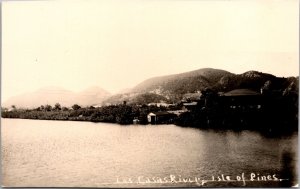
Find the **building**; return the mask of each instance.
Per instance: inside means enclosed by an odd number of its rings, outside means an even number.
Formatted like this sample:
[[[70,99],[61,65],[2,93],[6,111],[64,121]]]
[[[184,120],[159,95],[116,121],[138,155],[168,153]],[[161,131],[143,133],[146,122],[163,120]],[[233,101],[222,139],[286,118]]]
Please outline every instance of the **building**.
[[[163,111],[161,112],[152,112],[147,115],[148,122],[152,124],[158,124],[169,123],[173,123],[175,118],[177,117],[177,115],[169,112]]]
[[[171,110],[167,112],[174,114],[178,116],[182,114],[183,113],[184,113],[188,111],[184,109],[182,110]]]
[[[198,102],[184,102],[183,105],[183,109],[186,110],[195,110],[193,109],[197,108]]]
[[[220,100],[219,102],[224,108],[235,109],[260,109],[262,106],[264,100],[262,95],[259,93],[255,91],[248,89],[237,89],[230,91],[220,96]]]
[[[163,107],[167,107],[176,106],[173,104],[169,104],[164,102],[161,102],[157,103],[149,103],[148,106],[152,106]]]

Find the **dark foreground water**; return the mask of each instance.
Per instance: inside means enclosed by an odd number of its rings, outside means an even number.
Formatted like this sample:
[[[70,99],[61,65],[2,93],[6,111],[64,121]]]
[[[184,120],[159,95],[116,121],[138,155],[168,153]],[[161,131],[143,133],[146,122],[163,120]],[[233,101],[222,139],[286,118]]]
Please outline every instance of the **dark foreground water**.
[[[296,134],[285,137],[270,138],[255,132],[248,131],[236,132],[230,131],[224,132],[180,127],[173,125],[164,125],[146,126],[136,125],[122,126],[114,124],[82,122],[29,120],[15,119],[1,119],[2,133],[1,143],[2,161],[2,186],[41,186],[101,187],[155,187],[202,186],[206,187],[215,186],[283,186],[296,184],[297,142],[298,137]]]

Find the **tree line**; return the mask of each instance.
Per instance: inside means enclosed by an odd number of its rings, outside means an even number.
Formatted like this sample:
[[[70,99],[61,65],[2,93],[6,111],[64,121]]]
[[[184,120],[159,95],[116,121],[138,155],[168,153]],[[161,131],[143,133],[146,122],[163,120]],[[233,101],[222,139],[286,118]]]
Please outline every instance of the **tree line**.
[[[150,112],[165,111],[173,109],[177,109],[175,107],[171,108],[166,107],[162,107],[142,105],[132,105],[122,104],[106,106],[98,107],[91,106],[89,107],[82,107],[78,104],[74,104],[71,108],[66,107],[62,107],[58,102],[54,106],[48,105],[42,105],[36,108],[32,109],[27,109],[17,108],[16,106],[12,106],[12,108],[9,112],[8,109],[2,109],[2,118],[14,118],[29,119],[52,120],[61,120],[82,121],[103,122],[125,124],[131,124],[135,118],[139,119],[141,124],[147,124],[147,116]]]
[[[283,95],[278,95],[269,91],[263,93],[263,95],[246,97],[240,96],[236,97],[220,96],[213,90],[202,91],[201,101],[193,109],[180,115],[176,121],[176,125],[203,128],[246,130],[257,130],[269,133],[279,132],[279,134],[283,132],[292,132],[298,130],[298,94],[288,91],[284,91]]]

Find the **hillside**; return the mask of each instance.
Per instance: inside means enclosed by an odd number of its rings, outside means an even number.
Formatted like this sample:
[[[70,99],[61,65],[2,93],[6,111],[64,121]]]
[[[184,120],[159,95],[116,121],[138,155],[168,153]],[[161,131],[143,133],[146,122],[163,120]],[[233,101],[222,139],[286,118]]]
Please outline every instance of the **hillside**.
[[[101,103],[104,98],[110,95],[107,91],[104,90],[99,87],[91,87],[78,93],[74,92],[58,87],[45,87],[33,92],[20,95],[12,97],[6,101],[2,103],[2,107],[11,107],[11,105],[16,105],[17,107],[28,108],[33,108],[38,107],[42,105],[48,104],[53,106],[55,103],[59,103],[63,106],[71,107],[74,104],[78,104],[82,106],[88,106]]]
[[[293,91],[293,93],[298,93],[299,77],[294,77],[282,78],[269,74],[256,71],[250,71],[240,74],[234,74],[224,70],[208,68],[172,75],[156,77],[148,79],[142,82],[129,91],[111,96],[104,100],[104,104],[118,104],[124,101],[131,103],[146,104],[152,102],[158,102],[162,101],[169,102],[177,102],[189,96],[193,96],[194,99],[199,95],[202,90],[209,88],[217,92],[227,92],[236,89],[244,88],[253,90],[260,93],[262,88],[265,90],[271,90],[283,95],[287,91]]]
[[[131,90],[135,92],[143,93],[148,92],[157,94],[162,95],[170,99],[180,99],[184,94],[189,93],[197,92],[209,87],[216,85],[219,80],[223,77],[230,77],[235,75],[223,70],[207,68],[202,69],[194,71],[171,75],[151,78],[139,84]]]
[[[248,71],[244,73],[240,74],[234,74],[227,71],[217,69],[206,68],[188,72],[179,74],[164,76],[151,78],[139,84],[131,90],[135,93],[151,93],[160,95],[166,97],[170,101],[177,101],[183,98],[186,94],[191,93],[196,93],[205,89],[210,88],[218,92],[227,92],[236,89],[242,88],[246,88],[251,89],[255,91],[260,92],[262,88],[269,90],[277,91],[278,93],[283,94],[285,90],[295,91],[293,93],[298,93],[299,77],[294,77],[282,78],[269,74],[256,71]]]
[[[218,83],[210,87],[217,91],[221,91],[225,92],[241,88],[246,88],[251,89],[255,91],[260,92],[261,88],[268,87],[268,90],[273,90],[282,92],[292,83],[293,83],[297,84],[297,86],[294,90],[298,90],[298,78],[294,77],[284,78],[277,77],[273,75],[256,71],[249,71],[242,74],[236,74],[228,76],[224,76],[220,79]]]

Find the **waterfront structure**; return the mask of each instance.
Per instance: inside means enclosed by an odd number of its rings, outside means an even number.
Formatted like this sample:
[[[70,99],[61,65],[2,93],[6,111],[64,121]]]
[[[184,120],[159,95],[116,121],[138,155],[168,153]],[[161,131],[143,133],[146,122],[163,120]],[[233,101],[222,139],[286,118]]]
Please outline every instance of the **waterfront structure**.
[[[166,111],[162,111],[160,112],[150,112],[147,116],[148,122],[152,124],[159,124],[168,123],[172,123],[177,116],[177,115]]]

